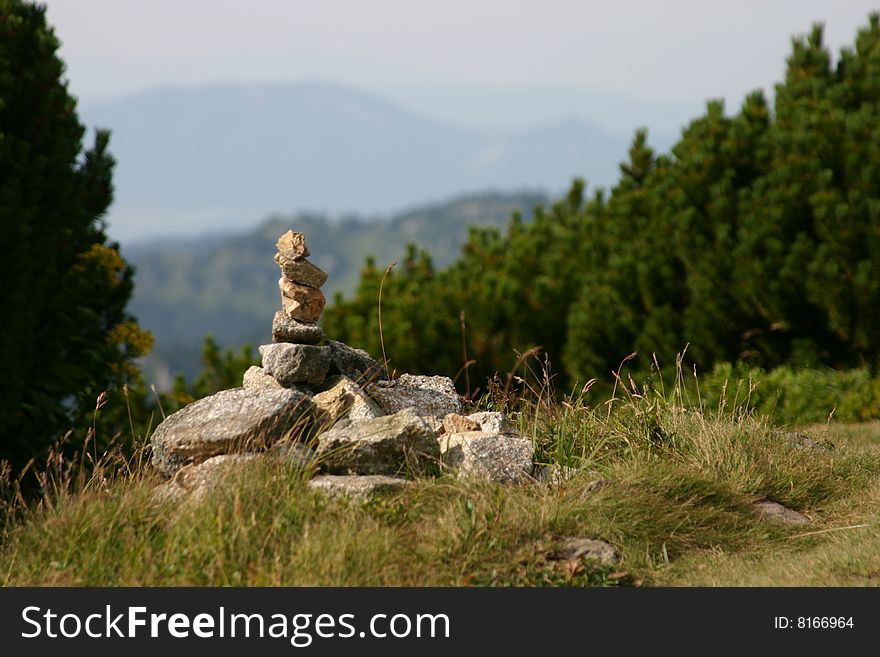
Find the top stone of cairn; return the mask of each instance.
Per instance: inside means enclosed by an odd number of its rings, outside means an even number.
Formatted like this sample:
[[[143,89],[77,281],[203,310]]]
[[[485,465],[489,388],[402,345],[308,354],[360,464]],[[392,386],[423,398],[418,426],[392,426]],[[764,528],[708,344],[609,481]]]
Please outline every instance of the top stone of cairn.
[[[311,254],[305,244],[305,236],[301,233],[289,230],[280,237],[276,244],[280,260],[295,261],[306,257]]]
[[[279,282],[283,311],[289,319],[297,322],[314,323],[318,321],[326,303],[326,299],[319,289],[327,279],[327,273],[310,262],[306,257],[310,253],[305,244],[305,236],[301,233],[290,230],[280,237],[276,244],[278,251],[274,258],[281,268],[282,276]],[[273,332],[273,338],[280,337]]]

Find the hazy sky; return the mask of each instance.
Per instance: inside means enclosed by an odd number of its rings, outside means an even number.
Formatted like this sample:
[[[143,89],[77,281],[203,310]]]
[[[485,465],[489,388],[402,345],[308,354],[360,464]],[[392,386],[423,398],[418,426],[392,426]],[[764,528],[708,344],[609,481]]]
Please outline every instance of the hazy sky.
[[[61,55],[67,64],[71,91],[78,97],[83,118],[104,101],[163,86],[235,82],[326,80],[354,85],[443,120],[488,124],[494,129],[517,128],[538,122],[574,117],[588,121],[627,143],[636,127],[649,127],[651,145],[663,151],[674,143],[683,125],[703,112],[706,99],[725,97],[729,113],[735,112],[746,93],[760,87],[772,93],[772,85],[781,79],[793,35],[807,33],[816,20],[826,25],[826,42],[834,52],[851,43],[877,0],[432,0],[47,0],[48,18],[62,42]],[[176,178],[170,188],[155,187],[155,201],[145,201],[135,193],[134,162],[153,167],[156,149],[125,150],[135,136],[108,119],[120,161],[116,174],[117,195],[108,219],[114,238],[127,239],[249,225],[273,211],[303,209],[303,195],[284,187],[291,199],[284,208],[268,207],[265,194],[254,191],[247,207],[227,207],[214,192],[171,213]],[[369,205],[336,195],[307,202],[308,209],[324,212],[386,213],[402,207],[401,185],[395,180],[370,192],[384,201]],[[442,188],[430,198],[406,198],[406,203],[425,202],[476,190]],[[495,186],[536,185],[535,173],[522,173]],[[579,168],[559,177],[557,193],[584,170]],[[615,161],[608,161],[609,181],[591,176],[593,185],[613,183]],[[304,178],[291,168],[291,180]],[[584,163],[593,151],[584,148]],[[239,182],[253,173],[245,169]]]
[[[597,91],[678,103],[696,101],[722,96],[737,106],[745,92],[760,86],[768,89],[781,77],[792,34],[804,34],[815,20],[826,23],[826,41],[836,50],[852,42],[857,28],[867,23],[867,14],[880,3],[862,0],[743,0],[719,2],[707,0],[465,0],[249,0],[48,0],[48,15],[62,41],[72,90],[84,105],[157,85],[217,81],[251,81],[326,78],[355,84],[451,118],[487,120],[492,111],[466,100],[500,89],[539,85],[549,90],[546,97],[525,107],[511,107],[498,119],[539,118],[584,110],[565,106],[577,91]]]

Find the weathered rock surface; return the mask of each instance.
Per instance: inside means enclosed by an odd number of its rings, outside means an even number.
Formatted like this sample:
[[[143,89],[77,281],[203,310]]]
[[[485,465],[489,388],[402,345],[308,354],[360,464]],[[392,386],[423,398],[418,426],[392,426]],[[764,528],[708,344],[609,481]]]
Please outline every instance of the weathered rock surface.
[[[575,537],[566,537],[561,540],[559,545],[550,555],[550,559],[569,561],[583,559],[593,559],[604,565],[614,565],[619,559],[619,553],[612,545],[604,541],[589,538]]]
[[[412,409],[406,409],[395,414],[355,423],[344,420],[318,437],[317,453],[325,472],[332,474],[370,474],[429,473],[436,469],[440,454],[436,435],[429,425]]]
[[[800,449],[816,451],[829,451],[829,444],[816,441],[806,434],[799,432],[775,432],[774,435],[778,438],[787,442],[795,449]]]
[[[294,261],[309,256],[310,253],[305,244],[305,236],[301,233],[289,230],[280,237],[276,243],[279,258],[290,261]]]
[[[166,418],[156,429],[152,437],[152,464],[162,473],[170,476],[184,465],[202,462],[214,456],[260,449],[275,442],[291,430],[311,417],[314,406],[309,397],[296,390],[271,390],[259,391],[237,388],[220,392],[196,401]]]
[[[332,375],[341,375],[362,384],[372,381],[386,378],[382,367],[364,350],[351,347],[341,342],[330,340],[327,345],[331,348],[331,364],[329,372]]]
[[[448,433],[459,433],[473,431],[480,431],[492,433],[506,433],[515,434],[516,430],[509,424],[505,416],[499,412],[478,412],[466,416],[450,413],[443,418],[443,432]]]
[[[280,256],[280,254],[276,254],[275,259],[282,271],[283,278],[291,282],[315,288],[320,288],[327,280],[328,274],[305,258],[297,260],[289,260]]]
[[[517,437],[503,434],[476,431],[462,433],[444,434],[438,440],[443,465],[458,471],[459,477],[472,477],[500,483],[519,483],[531,480],[533,447],[530,441]]]
[[[442,429],[445,434],[479,431],[482,429],[480,423],[467,417],[453,413],[449,413],[442,419]]]
[[[255,390],[280,390],[284,388],[275,378],[267,374],[261,367],[255,366],[251,366],[244,372],[242,386],[244,389]]]
[[[222,478],[242,465],[251,462],[260,455],[247,453],[245,454],[226,454],[212,457],[201,463],[187,465],[178,470],[170,481],[164,483],[158,489],[158,497],[163,498],[178,498],[184,495],[189,495],[193,501],[200,499],[214,487]]]
[[[326,389],[312,397],[316,407],[316,415],[319,425],[331,426],[344,417],[355,423],[380,417],[384,415],[381,409],[366,395],[362,388],[346,377],[338,376],[325,382]]]
[[[286,343],[274,343],[267,345],[262,345],[258,348],[262,356],[263,370],[286,388],[302,383],[316,385],[323,382],[329,370],[331,352],[329,347]]]
[[[364,501],[372,497],[395,494],[403,490],[409,483],[405,478],[392,476],[380,475],[321,475],[310,480],[308,485],[311,489],[322,492],[332,499],[347,498],[353,501]]]
[[[274,444],[266,454],[270,458],[279,460],[288,465],[298,468],[310,470],[316,468],[316,452],[306,445],[295,440],[284,440]]]
[[[461,414],[462,408],[461,402],[452,382],[448,377],[438,376],[419,376],[404,374],[394,381],[378,382],[367,387],[368,394],[377,402],[384,412],[391,414],[396,413],[406,408],[414,408],[422,415],[431,415],[442,418],[451,413]]]
[[[534,476],[537,481],[554,486],[561,485],[568,481],[578,474],[578,470],[575,468],[564,466],[557,464],[545,464],[534,467]],[[594,481],[586,485],[589,487]]]
[[[284,312],[292,319],[303,322],[316,322],[320,317],[326,302],[324,295],[319,289],[290,282],[280,277],[279,284]]]
[[[494,412],[487,411],[469,414],[466,418],[479,424],[479,430],[486,432],[497,433],[516,433],[515,429],[508,421],[505,415],[499,412]]]
[[[461,409],[460,399],[455,388],[454,384],[450,378],[445,376],[429,376],[406,374],[401,374],[397,381],[400,384],[434,392],[440,395],[448,396],[453,398]]]
[[[278,343],[290,343],[316,345],[326,340],[326,335],[319,325],[313,322],[302,322],[292,319],[283,311],[277,311],[273,317],[272,328],[272,341]]]
[[[767,520],[789,524],[808,524],[811,520],[806,516],[798,512],[788,508],[781,504],[766,500],[755,503],[755,509],[759,516]]]

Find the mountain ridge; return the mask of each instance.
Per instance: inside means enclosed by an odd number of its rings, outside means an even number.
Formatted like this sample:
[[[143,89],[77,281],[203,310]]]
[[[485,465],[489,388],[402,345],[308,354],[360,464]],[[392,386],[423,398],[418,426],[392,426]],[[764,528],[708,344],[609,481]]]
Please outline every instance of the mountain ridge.
[[[573,114],[519,128],[494,128],[440,119],[368,91],[324,81],[251,84],[222,83],[195,87],[166,87],[86,107],[81,111],[84,124],[111,129],[111,149],[118,162],[115,177],[117,197],[108,217],[111,237],[125,241],[160,235],[194,234],[219,228],[248,228],[270,213],[308,211],[339,216],[355,212],[362,216],[400,211],[431,198],[446,198],[473,190],[539,188],[555,193],[565,188],[573,177],[584,177],[592,186],[612,184],[617,178],[617,162],[624,160],[629,141]]]

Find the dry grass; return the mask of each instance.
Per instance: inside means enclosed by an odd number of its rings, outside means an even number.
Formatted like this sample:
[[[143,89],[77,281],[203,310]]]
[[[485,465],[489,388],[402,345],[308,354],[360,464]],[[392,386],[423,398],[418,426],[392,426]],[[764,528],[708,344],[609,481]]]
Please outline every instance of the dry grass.
[[[509,408],[524,435],[533,440],[539,461],[565,467],[570,477],[557,484],[535,483],[514,487],[459,481],[448,476],[418,482],[398,496],[362,504],[330,502],[307,488],[304,472],[275,462],[248,463],[200,502],[182,505],[154,500],[155,480],[149,470],[118,461],[94,464],[88,477],[70,477],[59,464],[43,481],[44,495],[37,505],[8,504],[0,545],[0,583],[7,585],[563,585],[797,585],[874,584],[880,581],[880,478],[880,425],[811,427],[811,432],[836,444],[830,451],[802,450],[780,438],[766,421],[742,411],[727,414],[709,411],[672,393],[618,392],[619,402],[591,407],[585,395],[555,401],[542,386],[530,400]],[[611,569],[591,562],[561,563],[549,558],[557,542],[568,535],[607,540],[620,550],[621,562]],[[770,499],[807,514],[813,521],[807,528],[775,524],[756,517],[752,505],[758,499]]]

